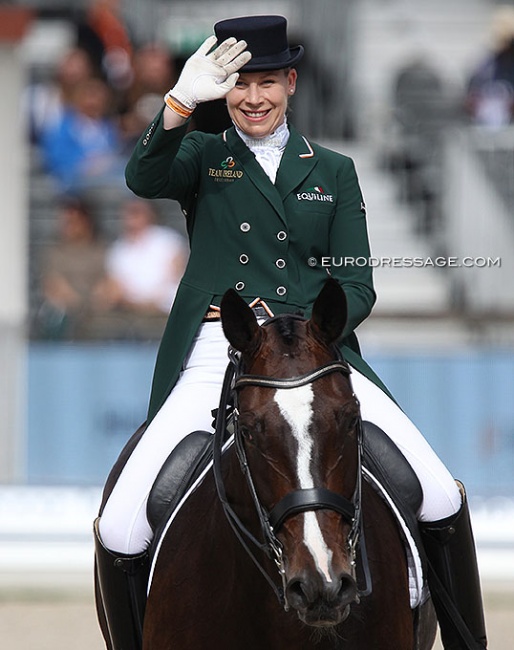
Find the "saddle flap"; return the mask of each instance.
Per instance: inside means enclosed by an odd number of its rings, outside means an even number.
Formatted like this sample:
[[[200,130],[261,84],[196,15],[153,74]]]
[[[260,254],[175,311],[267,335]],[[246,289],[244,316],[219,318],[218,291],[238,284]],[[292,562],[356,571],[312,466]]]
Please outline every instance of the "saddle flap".
[[[426,558],[420,533],[417,517],[423,498],[423,490],[416,474],[405,457],[392,440],[378,426],[366,421],[363,425],[363,465],[364,477],[375,491],[384,499],[397,521],[405,546],[409,571],[409,589],[412,608],[416,608],[425,597]]]
[[[423,493],[421,485],[417,476],[405,457],[392,440],[376,425],[367,421],[363,421],[363,437],[364,443],[363,464],[379,481],[402,511],[407,507],[409,512],[416,515],[420,508],[423,500]]]
[[[189,487],[212,457],[212,447],[213,435],[205,431],[194,431],[186,436],[173,450],[166,460],[156,478],[148,498],[147,507],[147,518],[152,528],[155,532],[167,514],[175,508]]]

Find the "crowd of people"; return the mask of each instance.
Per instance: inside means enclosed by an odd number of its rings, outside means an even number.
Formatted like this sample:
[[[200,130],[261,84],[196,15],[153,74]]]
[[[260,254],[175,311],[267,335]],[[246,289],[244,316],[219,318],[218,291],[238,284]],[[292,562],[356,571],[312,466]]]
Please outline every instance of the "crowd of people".
[[[41,259],[41,299],[34,331],[37,336],[85,336],[104,331],[109,337],[127,331],[125,319],[115,327],[107,326],[106,314],[124,311],[155,321],[157,312],[167,311],[187,255],[181,240],[173,230],[153,223],[143,243],[135,244],[135,235],[128,234],[135,228],[136,212],[155,220],[148,205],[133,203],[119,206],[118,226],[120,242],[98,235],[91,209],[85,209],[81,198],[103,187],[125,188],[124,167],[139,137],[162,105],[163,97],[179,76],[182,61],[160,43],[137,43],[122,14],[121,0],[93,0],[81,18],[74,17],[75,40],[59,59],[50,77],[28,85],[23,96],[28,135],[44,172],[50,178],[61,208],[55,211],[56,243]],[[490,128],[500,128],[514,121],[514,6],[499,7],[493,17],[491,46],[471,72],[464,97],[448,96],[437,70],[424,61],[415,61],[398,72],[393,98],[404,147],[389,165],[405,183],[406,198],[423,206],[418,229],[428,236],[440,224],[438,139],[444,134],[443,124],[467,115],[470,123]],[[221,132],[231,124],[223,100],[200,105],[191,120],[190,128],[212,133]],[[126,271],[130,265],[121,261],[122,256],[143,258],[146,252],[159,260],[152,275],[143,261],[144,273]],[[96,283],[90,286],[94,274],[87,272],[75,287],[79,268],[90,269],[102,258],[102,301],[98,295]],[[92,324],[92,315],[102,314],[103,327],[96,331]],[[69,273],[65,283],[56,279],[58,269],[61,277]],[[153,311],[148,307],[153,301],[161,306]],[[174,263],[164,262],[165,250]],[[143,310],[136,304],[142,294]],[[148,293],[151,283],[157,285]]]
[[[120,205],[121,232],[112,242],[102,236],[94,210],[85,200],[75,197],[67,197],[62,200],[57,210],[55,242],[45,248],[40,260],[41,298],[35,319],[34,333],[35,337],[55,340],[128,339],[156,339],[161,335],[185,266],[187,251],[183,238],[171,228],[158,225],[156,212],[151,202],[134,198],[126,198]]]
[[[34,270],[38,277],[39,288],[34,309],[33,336],[54,339],[125,338],[160,337],[187,259],[187,249],[183,237],[171,227],[159,224],[159,217],[151,203],[125,195],[124,168],[138,138],[163,101],[163,96],[176,79],[175,60],[171,51],[159,43],[137,43],[123,17],[119,0],[93,0],[85,13],[70,20],[75,39],[59,58],[53,70],[26,86],[23,103],[28,138],[37,157],[40,172],[47,177],[55,196],[54,225],[51,244],[43,245]],[[96,201],[90,200],[101,188],[114,188],[120,195],[115,227],[105,228]]]

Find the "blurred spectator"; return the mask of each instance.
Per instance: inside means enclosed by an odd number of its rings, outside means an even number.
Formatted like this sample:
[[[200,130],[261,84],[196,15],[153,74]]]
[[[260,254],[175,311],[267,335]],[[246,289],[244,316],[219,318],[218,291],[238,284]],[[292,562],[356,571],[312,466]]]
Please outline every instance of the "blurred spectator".
[[[120,136],[119,127],[110,114],[110,90],[102,80],[92,78],[80,82],[75,88],[72,104],[63,111],[62,117],[44,129],[41,139],[42,154],[48,170],[54,177],[61,192],[74,191],[97,185],[114,184],[123,185],[123,161],[120,157]]]
[[[472,74],[469,82],[466,100],[466,107],[471,118],[476,124],[493,128],[497,128],[507,125],[512,122],[514,114],[514,6],[502,6],[494,13],[492,25],[493,45],[492,49]]]
[[[47,338],[87,338],[88,329],[95,312],[99,307],[98,301],[102,286],[105,281],[105,264],[106,246],[99,235],[96,221],[93,214],[85,202],[76,198],[68,198],[61,203],[57,218],[57,240],[44,254],[41,265],[41,286],[43,297],[43,303],[37,315],[37,335]]]
[[[430,114],[438,108],[438,104],[444,94],[444,87],[443,80],[437,69],[427,60],[426,55],[421,53],[408,60],[397,72],[393,87],[394,97],[394,105],[399,119],[404,119],[406,127],[415,129],[420,119],[419,112],[422,111]]]
[[[93,66],[86,51],[79,48],[73,48],[65,53],[58,63],[53,76],[49,81],[43,81],[28,86],[23,96],[24,108],[28,120],[30,137],[31,141],[38,142],[44,129],[61,120],[65,111],[71,106],[77,85],[93,77]]]
[[[163,46],[156,44],[146,44],[136,50],[133,59],[133,77],[132,82],[126,94],[127,102],[131,105],[135,104],[140,98],[150,94],[154,94],[158,95],[161,101],[165,93],[172,87],[176,80],[176,74],[174,58],[169,50]]]
[[[133,51],[132,40],[124,17],[121,11],[121,0],[91,0],[84,20],[78,24],[78,44],[88,52],[99,73],[103,75],[110,87],[117,91],[126,89],[131,82],[132,76],[131,58]]]
[[[109,250],[106,263],[108,278],[108,300],[111,305],[133,313],[167,315],[173,302],[185,265],[187,255],[185,245],[181,236],[173,230],[156,224],[156,217],[152,203],[139,199],[129,199],[122,205],[122,234]]]
[[[132,151],[142,132],[162,107],[163,103],[163,97],[175,83],[176,79],[175,61],[170,51],[166,48],[157,44],[147,44],[136,50],[133,59],[133,77],[130,85],[124,94],[124,98],[120,107],[122,129],[127,150]]]
[[[424,52],[419,51],[399,68],[393,80],[392,88],[396,138],[388,154],[389,158],[388,163],[392,171],[397,173],[403,200],[413,205],[416,231],[424,235],[431,235],[438,231],[442,218],[441,190],[443,181],[442,170],[443,143],[446,133],[445,128],[459,117],[461,99],[448,85],[443,76]]]

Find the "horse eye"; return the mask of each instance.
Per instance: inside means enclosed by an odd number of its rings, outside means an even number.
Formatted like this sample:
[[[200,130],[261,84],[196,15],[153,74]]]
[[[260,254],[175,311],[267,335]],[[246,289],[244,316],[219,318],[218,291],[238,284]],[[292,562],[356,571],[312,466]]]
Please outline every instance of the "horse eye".
[[[360,416],[356,414],[357,415],[352,416],[349,421],[349,425],[352,430],[357,428],[359,425]]]
[[[253,438],[251,430],[248,427],[244,426],[240,426],[239,430],[241,435],[246,441],[251,442],[253,441]]]
[[[348,412],[343,410],[338,415],[338,421],[341,426],[348,430],[352,430],[356,429],[359,423],[359,415],[355,414],[356,415],[349,415]]]
[[[353,429],[354,428],[358,425],[359,421],[359,415],[355,415],[351,417],[350,422],[350,423]]]

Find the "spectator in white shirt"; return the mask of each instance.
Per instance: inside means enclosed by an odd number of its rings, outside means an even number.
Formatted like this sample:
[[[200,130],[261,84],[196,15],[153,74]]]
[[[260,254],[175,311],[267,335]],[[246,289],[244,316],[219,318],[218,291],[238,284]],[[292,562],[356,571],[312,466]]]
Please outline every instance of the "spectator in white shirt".
[[[171,228],[157,225],[155,212],[151,203],[140,199],[130,199],[122,204],[122,234],[111,247],[107,254],[108,294],[112,306],[140,313],[156,314],[169,312],[185,267],[187,251],[183,238]]]

